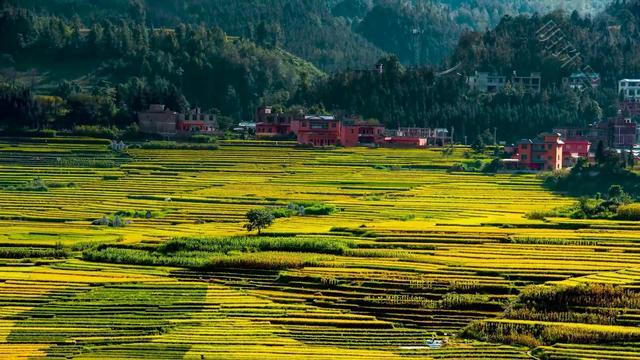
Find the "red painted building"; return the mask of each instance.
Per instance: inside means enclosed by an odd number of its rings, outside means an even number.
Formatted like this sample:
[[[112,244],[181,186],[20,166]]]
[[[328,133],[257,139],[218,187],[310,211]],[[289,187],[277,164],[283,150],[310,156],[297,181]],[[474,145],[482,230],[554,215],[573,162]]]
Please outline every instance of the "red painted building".
[[[200,109],[197,108],[184,114],[179,114],[176,126],[178,133],[205,134],[215,134],[217,126],[216,116],[212,114],[208,114],[202,113]]]
[[[517,158],[519,162],[519,167],[534,170],[558,170],[562,168],[563,158],[563,147],[564,143],[560,138],[560,133],[544,133],[533,140],[526,139],[522,140],[518,143],[518,149]]]
[[[309,115],[300,120],[296,120],[292,121],[292,126],[295,130],[299,144],[315,146],[315,147],[334,146],[338,146],[351,147],[363,144],[382,144],[384,137],[384,127],[372,122],[365,122],[359,119],[355,118],[340,120],[331,115]]]
[[[167,137],[181,136],[195,134],[215,134],[217,127],[217,120],[215,115],[202,113],[198,108],[191,110],[184,114],[171,111],[161,104],[152,104],[148,110],[138,113],[138,119],[141,132],[145,133],[161,135]]]
[[[427,148],[427,139],[418,137],[394,136],[388,136],[390,137],[385,137],[384,142],[385,146],[389,147],[400,148]]]
[[[628,118],[622,117],[610,118],[606,123],[607,129],[607,146],[619,149],[628,149],[632,147],[636,144],[637,134],[638,128],[637,123]]]
[[[589,141],[585,140],[569,139],[565,139],[563,149],[562,155],[563,159],[562,164],[563,167],[570,167],[576,164],[576,163],[579,158],[583,158],[589,160],[590,156],[589,155],[591,144]]]
[[[337,118],[332,115],[304,115],[300,113],[290,113],[276,112],[272,107],[259,107],[256,112],[255,118],[256,122],[256,137],[267,137],[295,135],[299,144],[321,147],[328,146],[338,146],[351,147],[361,145],[384,145],[384,128],[376,121],[365,121],[358,117]]]
[[[632,118],[640,116],[640,102],[636,101],[622,101],[619,105],[619,109],[621,112],[623,116]]]
[[[256,137],[265,137],[288,136],[296,133],[297,131],[295,120],[300,120],[303,114],[297,114],[278,112],[271,107],[261,107],[257,109],[255,117],[256,127]]]
[[[627,149],[635,145],[638,139],[639,132],[637,123],[626,117],[620,115],[587,127],[579,127],[557,128],[552,130],[561,134],[563,139],[580,140],[586,140],[595,146],[601,141],[605,147],[621,149]]]
[[[296,123],[295,127],[297,128],[297,139],[299,144],[307,145],[311,145],[315,147],[332,146],[340,145],[347,146],[351,146],[354,137],[349,138],[349,145],[342,143],[341,132],[341,122],[337,120],[334,116],[306,116],[301,120],[294,120]]]
[[[353,117],[349,118],[346,118],[341,121],[341,143],[344,146],[369,145],[380,145],[384,143],[384,136],[385,128],[376,121],[372,120],[366,121],[358,117]]]

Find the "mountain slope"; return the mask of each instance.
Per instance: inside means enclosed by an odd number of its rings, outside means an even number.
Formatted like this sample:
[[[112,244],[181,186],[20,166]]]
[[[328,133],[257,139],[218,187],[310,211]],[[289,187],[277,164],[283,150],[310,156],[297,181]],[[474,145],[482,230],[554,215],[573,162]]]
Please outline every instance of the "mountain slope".
[[[153,102],[162,102],[177,110],[188,108],[189,104],[208,109],[214,108],[237,119],[250,118],[259,104],[286,102],[299,87],[307,86],[324,74],[311,64],[275,46],[261,47],[248,40],[228,36],[218,28],[206,28],[202,26],[179,25],[174,28],[150,29],[134,22],[96,23],[87,28],[85,24],[50,16],[36,15],[27,10],[8,8],[0,12],[0,60],[8,80],[20,80],[44,94],[55,94],[67,98],[73,93],[81,93],[108,98],[125,113],[141,109]]]
[[[78,15],[86,24],[108,20],[115,22],[124,17],[139,22],[144,22],[151,27],[173,27],[181,23],[221,27],[228,34],[248,38],[260,44],[263,40],[274,43],[330,72],[343,69],[369,67],[386,53],[396,54],[404,64],[437,64],[449,55],[464,29],[483,30],[495,26],[504,15],[530,14],[536,12],[544,14],[560,6],[569,11],[578,10],[584,13],[594,13],[613,0],[566,1],[562,0],[333,0],[326,1],[310,0],[245,0],[241,1],[213,0],[117,0],[104,1],[84,0],[4,0],[9,4],[68,18]]]
[[[108,19],[115,22],[124,17],[138,21],[144,21],[149,27],[173,27],[181,23],[199,25],[218,26],[230,35],[246,37],[258,43],[266,38],[273,39],[279,46],[313,63],[324,70],[330,71],[343,68],[369,66],[382,56],[383,52],[351,30],[350,26],[342,18],[334,17],[330,11],[333,1],[301,0],[261,0],[239,1],[217,0],[156,0],[152,1],[132,0],[93,1],[87,0],[7,0],[18,6],[33,10],[69,18],[77,15],[86,23],[100,22]]]

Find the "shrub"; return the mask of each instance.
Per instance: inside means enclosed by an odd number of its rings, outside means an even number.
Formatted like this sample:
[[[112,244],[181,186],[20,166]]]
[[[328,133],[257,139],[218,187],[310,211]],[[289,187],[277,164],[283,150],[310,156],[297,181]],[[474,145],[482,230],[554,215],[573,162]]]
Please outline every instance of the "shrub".
[[[551,216],[549,211],[535,210],[529,212],[525,214],[526,219],[537,220],[544,220],[546,217]]]
[[[18,259],[41,258],[66,258],[69,254],[66,250],[60,247],[52,248],[42,248],[20,247],[0,247],[0,258],[9,259]]]
[[[415,215],[413,214],[406,214],[399,217],[398,220],[403,221],[407,221],[415,219]]]
[[[218,138],[214,136],[201,134],[194,134],[189,137],[189,140],[196,143],[207,143],[209,144],[218,142]]]
[[[216,143],[180,143],[173,141],[149,141],[142,144],[141,147],[144,149],[163,149],[186,150],[215,150],[219,149],[219,145]]]
[[[21,184],[16,185],[12,185],[4,187],[3,189],[9,191],[28,191],[41,192],[45,192],[49,191],[49,187],[40,178],[36,178],[32,180]]]
[[[139,210],[119,210],[114,215],[116,216],[134,218],[144,218],[148,219],[153,218],[158,218],[162,217],[166,215],[166,211]]]
[[[118,163],[113,160],[101,159],[81,158],[60,158],[56,159],[56,164],[61,167],[67,167],[90,168],[113,168],[118,167]]]
[[[623,205],[618,208],[617,215],[618,218],[623,220],[640,221],[640,203],[632,203],[634,204]]]
[[[299,202],[295,204],[304,209],[302,215],[330,215],[338,211],[334,205],[317,202]]]
[[[53,138],[57,136],[57,131],[53,129],[44,129],[38,130],[21,128],[23,129],[3,129],[0,133],[4,136],[18,137],[37,138]]]
[[[111,127],[107,127],[96,125],[77,125],[71,130],[74,135],[91,137],[112,139],[116,139],[122,136],[122,131],[115,126]]]
[[[354,246],[353,243],[339,240],[328,240],[320,238],[304,239],[288,237],[264,237],[260,238],[252,237],[239,237],[217,238],[203,237],[205,238],[176,238],[169,241],[158,247],[158,251],[165,254],[188,251],[202,251],[212,253],[228,253],[236,251],[248,252],[263,251],[306,252],[341,255],[345,253],[345,251]]]
[[[504,165],[501,159],[495,157],[492,161],[482,166],[481,172],[485,173],[495,173],[504,168]]]
[[[91,224],[97,226],[122,227],[126,226],[132,223],[130,222],[132,221],[122,219],[122,217],[118,215],[115,215],[111,217],[103,216],[102,218],[94,220]]]
[[[47,182],[46,185],[47,186],[50,188],[65,188],[74,187],[77,185],[73,182]]]
[[[217,269],[232,268],[277,270],[281,269],[300,268],[305,266],[318,265],[324,259],[321,255],[298,253],[263,252],[259,253],[212,253],[200,251],[188,252],[179,252],[168,255],[158,252],[154,252],[142,249],[108,247],[106,248],[95,248],[83,252],[83,259],[90,261],[140,265],[171,266],[201,269]]]

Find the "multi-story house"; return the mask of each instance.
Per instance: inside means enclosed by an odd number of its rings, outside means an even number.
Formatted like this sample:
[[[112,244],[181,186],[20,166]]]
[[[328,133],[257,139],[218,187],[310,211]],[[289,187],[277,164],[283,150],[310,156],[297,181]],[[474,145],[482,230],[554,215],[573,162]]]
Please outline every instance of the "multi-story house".
[[[518,88],[522,88],[525,92],[534,93],[539,93],[541,90],[541,82],[542,78],[539,72],[532,73],[527,76],[519,76],[515,71],[511,80],[514,87]]]
[[[216,115],[203,113],[201,112],[200,108],[196,108],[184,114],[178,114],[177,128],[179,133],[214,134],[217,129],[217,119]]]
[[[519,167],[534,170],[558,170],[562,168],[563,154],[563,148],[564,142],[560,139],[561,135],[557,133],[543,133],[533,140],[527,139],[521,140],[518,144],[518,149],[517,158],[519,163]]]
[[[623,117],[617,117],[613,118],[610,118],[605,124],[607,128],[607,139],[606,146],[619,149],[628,149],[632,147],[636,144],[638,127],[637,123],[633,122],[631,119]]]
[[[161,104],[151,104],[148,110],[139,112],[138,115],[138,122],[139,128],[142,133],[153,134],[157,134],[166,137],[171,137],[177,135],[177,127],[178,113],[171,110]]]
[[[350,132],[341,134],[341,122],[332,115],[307,115],[301,120],[295,120],[297,129],[296,133],[298,143],[304,145],[310,145],[315,147],[334,146],[338,145],[349,146],[353,146],[357,144],[357,139],[358,135],[356,129],[352,128]]]
[[[149,109],[138,113],[138,124],[141,132],[143,133],[160,135],[164,137],[173,137],[179,135],[194,134],[198,133],[205,134],[214,134],[217,128],[216,116],[212,114],[206,114],[197,109],[192,110],[184,114],[175,112],[168,109],[165,105],[159,104],[151,104]]]
[[[477,72],[472,76],[467,77],[467,83],[471,89],[477,90],[477,91],[494,93],[499,92],[505,87],[507,80],[506,76],[491,74],[487,72]]]
[[[569,167],[574,166],[579,158],[590,160],[590,150],[591,144],[588,140],[572,139],[563,139],[562,141],[564,142],[562,156],[562,167]]]
[[[294,121],[303,118],[303,113],[296,113],[280,112],[271,107],[259,107],[256,112],[255,118],[256,126],[256,137],[267,137],[286,136],[297,133],[296,132]]]
[[[640,79],[623,79],[619,81],[618,92],[622,97],[623,101],[631,101],[636,102],[640,101]]]

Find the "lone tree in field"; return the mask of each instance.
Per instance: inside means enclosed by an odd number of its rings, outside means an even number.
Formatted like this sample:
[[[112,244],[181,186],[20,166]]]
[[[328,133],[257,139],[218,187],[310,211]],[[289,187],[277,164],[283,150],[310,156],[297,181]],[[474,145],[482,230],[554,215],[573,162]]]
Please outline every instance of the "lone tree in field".
[[[258,235],[261,235],[261,230],[267,228],[273,224],[275,218],[271,211],[265,208],[263,209],[254,209],[250,210],[246,213],[247,223],[243,226],[250,232],[257,229]]]

